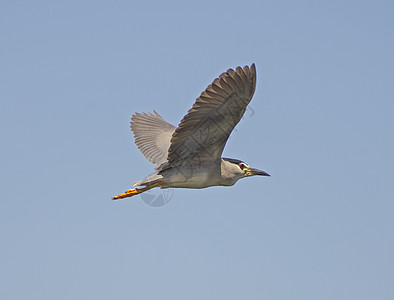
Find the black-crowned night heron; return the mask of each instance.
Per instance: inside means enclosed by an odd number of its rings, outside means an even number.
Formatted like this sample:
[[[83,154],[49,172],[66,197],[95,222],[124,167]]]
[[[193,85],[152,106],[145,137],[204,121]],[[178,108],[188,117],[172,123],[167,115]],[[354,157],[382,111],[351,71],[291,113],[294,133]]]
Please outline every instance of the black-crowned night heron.
[[[225,145],[232,131],[242,117],[254,93],[256,84],[256,73],[255,64],[250,67],[237,67],[235,71],[230,69],[215,79],[199,97],[177,127],[168,123],[155,111],[151,113],[137,113],[132,116],[130,126],[134,134],[136,146],[148,160],[156,165],[154,174],[140,181],[133,183],[134,186],[144,186],[140,188],[129,189],[124,193],[112,198],[119,199],[134,196],[155,187],[168,188],[204,188],[212,186],[232,186],[241,178],[257,175],[270,176],[266,172],[252,168],[241,160],[221,157]]]

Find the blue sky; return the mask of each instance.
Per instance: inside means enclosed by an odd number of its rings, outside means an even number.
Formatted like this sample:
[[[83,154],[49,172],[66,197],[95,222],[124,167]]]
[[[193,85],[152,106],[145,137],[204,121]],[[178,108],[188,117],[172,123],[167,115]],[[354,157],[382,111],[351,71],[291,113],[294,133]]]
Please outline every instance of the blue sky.
[[[3,1],[0,5],[0,134],[1,139],[0,266],[0,299],[338,299],[394,299],[394,293],[394,188],[392,171],[394,167],[394,58],[394,5],[392,1],[198,1],[194,2],[72,1],[57,3],[50,1]],[[166,206],[158,208],[149,207],[138,197],[116,202],[109,199],[153,171],[153,165],[146,161],[133,143],[129,122],[132,113],[156,110],[169,122],[176,125],[207,85],[224,70],[255,62],[257,69],[257,90],[250,105],[252,113],[246,114],[232,135],[223,156],[238,158],[271,174],[270,178],[248,178],[229,188],[217,187],[200,190],[176,189]]]

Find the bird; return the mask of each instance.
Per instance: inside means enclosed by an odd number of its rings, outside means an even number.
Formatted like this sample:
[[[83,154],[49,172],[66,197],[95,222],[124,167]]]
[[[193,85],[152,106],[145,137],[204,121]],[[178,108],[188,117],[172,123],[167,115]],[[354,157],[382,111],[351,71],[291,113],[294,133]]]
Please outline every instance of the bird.
[[[201,94],[187,113],[176,127],[167,122],[155,111],[147,113],[136,113],[132,115],[130,125],[131,130],[134,134],[135,144],[147,160],[156,165],[154,173],[146,178],[133,183],[134,188],[128,190],[124,193],[112,197],[113,200],[134,196],[156,187],[165,188],[184,188],[199,189],[214,186],[232,186],[240,179],[256,175],[265,176],[270,176],[267,172],[253,168],[241,160],[221,157],[226,143],[235,126],[239,123],[255,91],[256,85],[256,68],[254,62],[251,66],[237,67],[233,69],[229,69],[213,81]]]

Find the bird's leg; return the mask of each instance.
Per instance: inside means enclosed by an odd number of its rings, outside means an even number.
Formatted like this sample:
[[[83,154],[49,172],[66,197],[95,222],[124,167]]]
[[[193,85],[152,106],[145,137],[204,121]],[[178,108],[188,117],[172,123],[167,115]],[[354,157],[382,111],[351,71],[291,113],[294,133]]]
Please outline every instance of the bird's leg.
[[[124,198],[131,197],[135,195],[140,194],[148,190],[161,185],[160,181],[151,185],[141,188],[136,188],[127,190],[125,193],[120,194],[117,196],[112,197],[112,200],[122,199]]]

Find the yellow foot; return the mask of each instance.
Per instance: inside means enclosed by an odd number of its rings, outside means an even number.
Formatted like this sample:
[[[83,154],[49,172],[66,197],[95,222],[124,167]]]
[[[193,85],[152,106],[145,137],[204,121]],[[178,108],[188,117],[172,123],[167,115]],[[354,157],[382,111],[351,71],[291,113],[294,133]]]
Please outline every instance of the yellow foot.
[[[117,196],[112,197],[112,200],[123,199],[121,198],[131,197],[138,194],[142,193],[148,190],[158,186],[161,186],[162,184],[161,182],[157,182],[153,184],[142,188],[137,189],[137,188],[128,190],[124,193]]]
[[[112,200],[122,199],[127,197],[131,197],[138,194],[142,192],[138,189],[130,189],[126,191],[127,192],[121,194],[117,196],[112,197]]]

